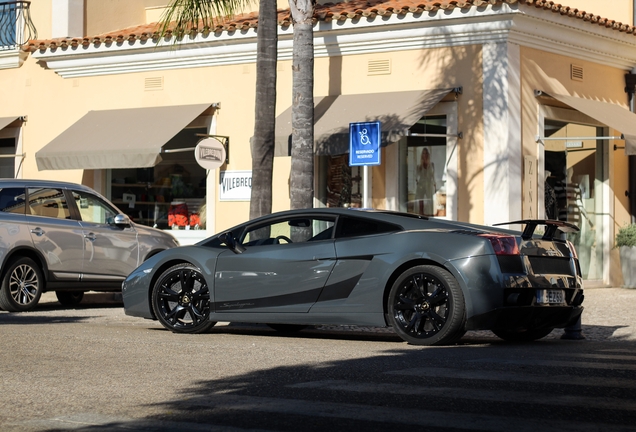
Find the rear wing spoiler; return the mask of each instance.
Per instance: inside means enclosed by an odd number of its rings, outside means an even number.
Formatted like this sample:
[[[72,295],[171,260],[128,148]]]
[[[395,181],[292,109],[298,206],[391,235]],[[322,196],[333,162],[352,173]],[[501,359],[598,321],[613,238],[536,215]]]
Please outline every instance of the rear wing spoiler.
[[[561,233],[578,232],[579,228],[575,225],[567,222],[555,220],[536,220],[528,219],[526,220],[521,220],[503,223],[493,224],[493,226],[520,224],[524,224],[525,226],[522,235],[523,240],[527,240],[532,238],[537,227],[538,226],[542,225],[546,227],[545,232],[542,238],[545,240],[553,240],[559,230]]]

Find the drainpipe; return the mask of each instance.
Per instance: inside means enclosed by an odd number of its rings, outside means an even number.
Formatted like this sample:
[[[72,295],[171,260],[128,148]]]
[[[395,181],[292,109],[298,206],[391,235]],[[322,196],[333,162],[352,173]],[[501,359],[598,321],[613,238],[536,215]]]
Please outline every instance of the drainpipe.
[[[631,218],[631,223],[636,223],[636,156],[631,154],[628,158],[628,191],[625,192],[629,199],[629,206]],[[625,90],[628,95],[628,102],[630,109],[630,111],[635,112],[635,98],[634,98],[636,91],[636,67],[631,73],[625,75],[625,81],[626,85]]]
[[[636,223],[636,156],[630,155],[628,158],[628,190],[626,194],[629,198],[629,202],[631,219],[631,223]],[[636,113],[636,104],[634,98],[636,91],[636,67],[632,69],[631,73],[625,75],[626,85],[625,91],[628,93],[628,103],[631,111]],[[632,21],[632,25],[636,27],[636,0],[634,0],[632,10],[633,14]]]

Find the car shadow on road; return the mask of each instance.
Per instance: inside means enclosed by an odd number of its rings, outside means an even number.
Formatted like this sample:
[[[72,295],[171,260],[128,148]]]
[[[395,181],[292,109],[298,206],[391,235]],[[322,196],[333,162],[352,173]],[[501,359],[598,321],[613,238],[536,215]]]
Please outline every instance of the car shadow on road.
[[[464,346],[383,349],[380,354],[335,361],[274,366],[214,379],[205,378],[205,368],[195,368],[202,378],[191,385],[178,391],[177,396],[161,402],[138,406],[153,411],[143,417],[124,419],[88,414],[56,417],[55,422],[73,425],[73,431],[96,432],[116,430],[179,431],[216,431],[267,430],[317,432],[340,430],[379,432],[414,429],[431,430],[563,430],[563,410],[537,400],[533,405],[505,399],[511,394],[511,381],[522,397],[529,393],[562,395],[561,405],[575,422],[569,430],[602,423],[612,414],[612,425],[631,430],[633,409],[609,409],[576,401],[582,390],[589,399],[613,394],[624,395],[632,390],[593,385],[601,379],[622,377],[624,369],[605,368],[605,354],[598,354],[598,347],[573,353],[568,343],[558,344],[553,341],[546,349],[528,350],[513,343],[511,349],[497,345],[478,350]],[[578,376],[591,377],[592,383],[581,381],[570,387],[563,383]],[[242,328],[249,335],[275,335],[274,331]],[[52,427],[46,432],[61,432],[68,429]],[[616,366],[623,366],[623,359],[615,358]],[[460,396],[453,396],[453,389],[463,390]],[[569,367],[567,361],[577,362],[577,368]],[[540,417],[528,406],[541,410]],[[591,385],[595,392],[586,390]]]
[[[5,325],[30,325],[53,324],[57,324],[80,323],[89,319],[91,317],[63,316],[44,316],[26,312],[27,313],[0,313],[0,326]]]

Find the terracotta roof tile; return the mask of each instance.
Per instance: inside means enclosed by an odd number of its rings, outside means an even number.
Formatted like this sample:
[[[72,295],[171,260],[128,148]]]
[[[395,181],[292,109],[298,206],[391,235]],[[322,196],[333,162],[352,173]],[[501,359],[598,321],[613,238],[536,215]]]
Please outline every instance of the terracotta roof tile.
[[[538,0],[352,0],[347,2],[321,4],[315,7],[314,21],[337,21],[367,17],[413,14],[434,11],[439,9],[468,8],[507,3],[542,9],[629,34],[636,34],[635,26],[618,22],[552,1]],[[28,51],[51,49],[92,45],[133,43],[138,40],[156,39],[159,27],[158,22],[132,27],[99,35],[76,38],[62,38],[46,40],[32,40],[23,48]],[[202,28],[195,32],[207,33],[212,32],[216,33],[242,31],[258,27],[258,14],[254,12],[228,18],[215,20],[214,28]],[[282,27],[291,26],[291,19],[289,9],[280,9],[278,13],[278,24]]]

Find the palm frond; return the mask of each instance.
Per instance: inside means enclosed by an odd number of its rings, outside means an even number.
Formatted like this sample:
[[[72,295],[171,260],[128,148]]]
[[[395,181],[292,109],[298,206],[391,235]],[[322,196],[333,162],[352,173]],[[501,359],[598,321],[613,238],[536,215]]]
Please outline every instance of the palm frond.
[[[222,21],[223,19],[231,17],[244,10],[245,7],[253,3],[258,0],[172,0],[167,7],[161,16],[159,23],[159,37],[162,38],[166,36],[171,32],[177,36],[181,36],[195,32],[214,28],[216,22]]]

